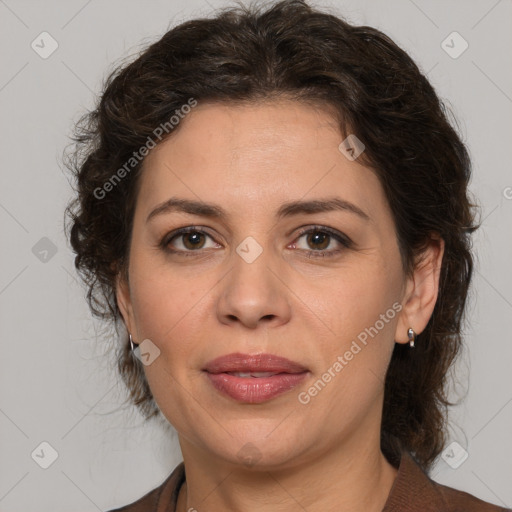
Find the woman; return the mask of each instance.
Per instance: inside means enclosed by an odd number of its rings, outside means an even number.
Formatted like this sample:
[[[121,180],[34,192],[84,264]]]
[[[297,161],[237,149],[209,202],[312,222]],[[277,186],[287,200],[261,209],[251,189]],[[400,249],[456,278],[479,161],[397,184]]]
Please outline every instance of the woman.
[[[426,474],[445,446],[446,375],[461,347],[461,327],[472,270],[470,236],[476,227],[467,191],[471,164],[466,148],[446,118],[444,106],[410,57],[382,33],[370,27],[357,27],[296,0],[287,0],[264,9],[243,8],[228,10],[211,19],[192,20],[169,31],[133,62],[110,75],[97,109],[85,118],[78,135],[76,157],[77,199],[68,208],[76,267],[89,287],[88,297],[93,313],[126,326],[118,367],[136,406],[149,418],[162,414],[177,431],[184,460],[160,486],[121,511],[329,510],[346,511],[492,511],[503,510],[472,495],[434,483]]]

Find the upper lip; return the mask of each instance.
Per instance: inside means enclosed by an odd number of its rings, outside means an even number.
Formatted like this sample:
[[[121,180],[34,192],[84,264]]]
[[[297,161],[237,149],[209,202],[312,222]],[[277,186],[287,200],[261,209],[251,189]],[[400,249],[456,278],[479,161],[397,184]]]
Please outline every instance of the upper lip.
[[[227,355],[221,356],[207,363],[204,370],[210,373],[243,372],[265,372],[288,373],[302,373],[308,370],[298,363],[277,355],[271,354],[258,354],[252,355],[240,353],[232,353]]]

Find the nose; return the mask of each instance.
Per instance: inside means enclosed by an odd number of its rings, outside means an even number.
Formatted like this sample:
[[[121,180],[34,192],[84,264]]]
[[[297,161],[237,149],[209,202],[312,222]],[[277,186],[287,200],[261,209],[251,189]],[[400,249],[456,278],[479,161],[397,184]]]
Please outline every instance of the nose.
[[[254,329],[261,325],[268,327],[275,327],[288,322],[290,318],[290,292],[279,275],[279,262],[272,260],[269,250],[264,250],[257,259],[251,262],[246,261],[235,252],[233,259],[233,266],[221,283],[221,290],[217,305],[217,316],[221,323],[231,325],[238,323],[249,329]]]

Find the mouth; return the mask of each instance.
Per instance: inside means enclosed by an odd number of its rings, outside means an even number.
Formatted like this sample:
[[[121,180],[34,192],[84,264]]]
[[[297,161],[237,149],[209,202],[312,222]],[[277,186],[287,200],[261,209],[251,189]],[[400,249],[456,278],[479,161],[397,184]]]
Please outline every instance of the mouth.
[[[271,377],[275,375],[281,374],[281,372],[221,372],[229,375],[233,375],[242,378],[260,378]],[[285,373],[287,372],[282,372]]]
[[[203,370],[214,388],[221,393],[239,402],[250,403],[262,403],[286,392],[300,384],[309,373],[308,369],[298,363],[276,355],[268,354],[249,355],[238,353],[234,353],[214,359],[208,363]]]

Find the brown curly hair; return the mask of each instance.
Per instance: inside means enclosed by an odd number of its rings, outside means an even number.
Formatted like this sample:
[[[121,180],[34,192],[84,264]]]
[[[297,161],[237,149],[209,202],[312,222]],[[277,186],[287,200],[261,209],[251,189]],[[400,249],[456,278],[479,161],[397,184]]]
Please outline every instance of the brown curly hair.
[[[396,343],[386,377],[380,448],[391,463],[397,465],[403,450],[410,452],[424,469],[428,471],[445,445],[447,408],[447,374],[462,346],[461,330],[472,271],[471,234],[477,227],[467,187],[472,170],[467,149],[448,119],[450,112],[413,60],[386,35],[372,27],[352,25],[332,14],[313,9],[303,0],[284,0],[266,7],[240,5],[219,11],[214,17],[190,20],[170,30],[128,64],[120,65],[107,77],[98,105],[77,123],[70,156],[65,161],[75,180],[76,196],[66,208],[66,228],[75,256],[75,266],[88,289],[87,298],[94,316],[116,323],[122,321],[115,297],[116,275],[127,275],[130,239],[135,201],[143,159],[105,194],[98,192],[154,133],[155,128],[166,122],[193,97],[196,101],[251,102],[280,97],[330,106],[336,117],[342,134],[354,133],[367,148],[358,161],[376,171],[385,192],[394,218],[405,273],[410,273],[434,233],[445,240],[438,301],[426,329],[419,335],[416,349]],[[130,355],[128,340],[124,339],[117,355],[117,367],[130,393],[131,400],[148,419],[159,413],[140,363]],[[158,143],[173,135],[172,129]]]

